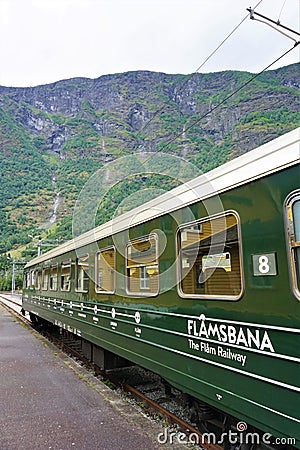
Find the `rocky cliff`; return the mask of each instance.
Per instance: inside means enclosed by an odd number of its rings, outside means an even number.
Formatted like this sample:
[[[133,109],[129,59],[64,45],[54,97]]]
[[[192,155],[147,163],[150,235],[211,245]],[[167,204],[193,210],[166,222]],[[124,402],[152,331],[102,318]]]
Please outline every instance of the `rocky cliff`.
[[[249,73],[229,71],[209,74],[196,74],[192,76],[172,75],[142,71],[102,76],[96,79],[76,78],[36,87],[26,88],[0,87],[0,152],[2,191],[0,195],[0,230],[2,234],[1,249],[7,249],[20,241],[26,241],[27,232],[33,232],[51,217],[54,199],[59,191],[61,196],[57,212],[57,218],[66,218],[70,213],[77,194],[89,175],[103,164],[125,154],[143,150],[154,152],[159,150],[181,156],[206,171],[279,135],[299,125],[299,63],[273,71],[265,72],[243,89],[238,89],[253,76]],[[239,91],[219,107],[215,108],[235,91]],[[13,174],[15,182],[10,181]]]

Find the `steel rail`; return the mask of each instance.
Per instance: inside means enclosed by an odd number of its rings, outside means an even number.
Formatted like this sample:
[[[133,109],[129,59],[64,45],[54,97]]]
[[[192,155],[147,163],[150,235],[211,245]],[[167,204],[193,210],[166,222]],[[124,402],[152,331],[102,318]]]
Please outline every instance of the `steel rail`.
[[[204,437],[200,431],[160,405],[133,387],[120,381],[112,374],[107,372],[89,360],[79,352],[64,342],[63,339],[53,335],[47,331],[46,337],[56,345],[63,351],[71,354],[85,364],[86,366],[94,371],[96,376],[100,375],[115,386],[132,395],[136,400],[141,401],[145,409],[150,413],[158,413],[171,424],[179,426],[178,427],[181,431],[190,435],[197,436],[197,440],[201,443],[201,447],[207,450],[223,450],[223,447],[216,444],[212,444],[208,442],[207,438]]]
[[[17,303],[16,301],[9,299],[5,297],[1,294],[0,295],[0,300],[2,304],[4,304],[2,300],[1,299],[5,300],[5,301],[16,305],[17,306],[22,307],[22,304],[21,303]]]
[[[14,301],[6,298],[0,294],[0,303],[21,321],[26,324],[31,326],[65,353],[71,354],[79,360],[88,368],[94,371],[95,376],[99,375],[116,387],[118,387],[123,391],[132,395],[135,399],[143,404],[143,408],[151,414],[158,414],[166,420],[170,424],[178,426],[179,430],[188,435],[194,436],[197,441],[201,443],[201,447],[207,450],[223,450],[223,447],[216,444],[211,444],[200,431],[151,399],[133,387],[118,380],[114,375],[103,370],[100,367],[93,363],[80,352],[72,347],[63,340],[63,336],[58,337],[48,331],[43,330],[42,332],[32,324],[32,322],[26,318],[20,313],[11,307],[1,301],[1,298],[18,306],[22,306]]]
[[[13,300],[4,297],[4,295],[0,294],[0,301],[1,305],[5,308],[10,312],[14,314],[18,319],[24,323],[29,325],[32,326],[32,322],[27,318],[20,312],[16,311],[13,307],[8,305],[6,302],[10,303],[22,308],[22,304],[18,303]],[[5,302],[3,301],[4,299],[5,301]]]

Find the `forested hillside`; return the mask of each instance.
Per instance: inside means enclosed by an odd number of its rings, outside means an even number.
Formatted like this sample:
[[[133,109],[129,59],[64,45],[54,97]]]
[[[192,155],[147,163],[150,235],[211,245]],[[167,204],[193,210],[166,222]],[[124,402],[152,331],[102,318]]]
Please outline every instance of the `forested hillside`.
[[[265,72],[219,107],[215,107],[252,77],[251,73],[230,71],[207,74],[197,74],[193,76],[171,75],[143,71],[103,76],[97,79],[74,78],[47,85],[27,88],[0,87],[0,253],[7,252],[18,246],[31,243],[33,238],[64,239],[71,237],[72,212],[76,198],[91,174],[104,165],[122,156],[142,151],[153,152],[166,152],[186,159],[203,171],[207,171],[296,127],[300,124],[299,107],[300,64],[296,64],[273,71]],[[114,189],[112,197],[107,198],[99,216],[100,221],[109,219],[119,203],[136,189],[154,186],[173,188],[177,181],[161,177],[142,176],[134,180],[126,180]]]

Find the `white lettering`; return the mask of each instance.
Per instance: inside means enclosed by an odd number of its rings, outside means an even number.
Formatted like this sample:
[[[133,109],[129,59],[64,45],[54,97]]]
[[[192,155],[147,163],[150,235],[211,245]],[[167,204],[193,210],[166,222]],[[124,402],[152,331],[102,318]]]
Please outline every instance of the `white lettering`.
[[[251,342],[253,342],[258,349],[260,346],[260,341],[259,330],[255,330],[255,337],[252,333],[250,329],[247,329],[247,333],[248,343],[249,347],[252,347]]]
[[[230,325],[229,324],[227,332],[228,334],[228,342],[234,344],[236,341],[236,331],[235,327],[234,327]]]
[[[236,342],[237,345],[245,344],[243,345],[247,347],[248,345],[245,335],[242,328],[240,328],[238,334]]]
[[[224,343],[225,342],[227,341],[226,330],[226,325],[222,324],[220,326],[220,334],[222,335],[221,339]]]
[[[267,348],[272,352],[274,352],[274,349],[271,342],[269,337],[267,331],[265,331],[263,336],[261,345],[260,349],[263,350],[266,348]]]
[[[189,336],[191,334],[192,334],[193,329],[193,325],[194,321],[192,320],[188,320],[187,323],[187,327]]]
[[[267,350],[271,352],[275,352],[273,345],[267,331],[257,329],[253,330],[241,326],[237,327],[233,325],[229,325],[216,323],[212,323],[206,320],[200,320],[200,323],[195,320],[188,319],[187,324],[187,329],[188,335],[191,335],[195,337],[199,337],[215,342],[220,342],[227,343],[243,347],[244,348],[256,348],[259,350]]]
[[[231,351],[231,349],[229,348],[224,348],[220,346],[218,346],[217,349],[217,355],[222,358],[234,360],[240,363],[244,368],[244,366],[246,362],[247,356],[242,354]]]
[[[202,337],[209,338],[206,328],[205,323],[204,321],[201,321],[199,332],[199,336]]]
[[[218,324],[217,323],[214,325],[210,323],[209,322],[208,331],[208,335],[212,335],[213,336],[217,335],[217,339],[220,341],[221,339],[220,332],[218,328]]]

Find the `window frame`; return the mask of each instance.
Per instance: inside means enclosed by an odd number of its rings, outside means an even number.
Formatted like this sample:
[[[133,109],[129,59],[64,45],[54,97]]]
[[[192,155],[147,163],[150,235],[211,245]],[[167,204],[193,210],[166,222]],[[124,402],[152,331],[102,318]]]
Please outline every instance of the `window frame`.
[[[126,282],[126,293],[128,296],[149,297],[154,297],[159,295],[160,290],[159,253],[159,241],[157,233],[151,233],[148,235],[132,239],[127,242],[125,250],[125,260]],[[154,275],[157,276],[157,289],[155,292],[151,292],[151,287],[142,287],[141,282],[142,278],[139,276],[139,280],[140,291],[133,291],[129,289],[130,276],[128,276],[128,270],[130,270],[130,267],[128,263],[128,250],[130,246],[133,247],[135,243],[148,241],[152,238],[154,238],[156,246],[155,251],[155,259],[156,263],[142,264],[136,264],[135,266],[131,266],[131,268],[140,268],[144,266],[145,270],[154,268],[157,269],[157,274]]]
[[[39,267],[37,270],[36,268],[36,274],[35,285],[35,289],[37,290],[41,290],[42,282],[42,271]]]
[[[44,266],[43,268],[42,266],[42,271],[41,286],[41,290],[43,291],[47,291],[49,287],[49,271],[50,267],[48,266]],[[45,278],[45,274],[47,275],[46,278],[47,281],[45,286],[44,280]]]
[[[26,289],[30,289],[30,284],[31,272],[29,271],[28,270],[25,274],[24,278],[25,284],[24,282],[25,286],[24,286]]]
[[[300,260],[299,263],[299,272],[297,276],[296,257],[296,249],[300,249],[300,241],[296,241],[294,219],[293,211],[293,207],[296,202],[300,202],[300,190],[296,190],[291,192],[286,198],[284,204],[285,229],[286,233],[286,244],[287,250],[288,264],[290,279],[290,284],[292,291],[296,298],[300,301]],[[299,232],[300,235],[300,229]]]
[[[176,264],[177,268],[176,272],[177,280],[177,290],[178,294],[181,298],[193,300],[218,301],[235,302],[241,299],[244,293],[244,276],[243,257],[241,231],[241,223],[239,214],[234,210],[227,210],[212,215],[206,216],[190,222],[182,224],[176,229]],[[236,218],[238,251],[238,259],[240,271],[239,275],[240,277],[240,291],[238,295],[197,293],[191,293],[191,294],[183,292],[182,287],[182,281],[184,277],[182,277],[182,258],[180,242],[180,234],[183,229],[188,227],[199,226],[208,221],[228,216],[228,215],[232,215]],[[223,249],[223,254],[227,253],[226,244]],[[195,262],[194,260],[193,267]]]
[[[72,268],[72,260],[70,259],[63,261],[60,264],[60,290],[63,292],[70,292],[71,288],[71,284]],[[64,289],[63,286],[62,282],[63,280],[63,267],[65,266],[70,268],[69,273],[69,285],[68,289]]]
[[[147,269],[148,266],[141,266],[140,269],[140,290],[150,290],[150,284],[149,286],[150,280],[149,275]],[[145,273],[142,273],[143,272]]]
[[[116,250],[115,246],[110,246],[103,248],[96,252],[95,257],[95,292],[98,294],[115,294],[116,290]],[[113,272],[113,290],[109,291],[105,291],[105,290],[99,288],[98,279],[99,272],[98,269],[98,263],[99,265],[98,259],[98,255],[107,251],[113,251],[113,255],[114,267],[112,268]]]
[[[30,289],[34,289],[35,288],[36,272],[37,270],[36,269],[32,269],[30,272],[30,283],[29,287]]]
[[[57,291],[58,289],[58,263],[57,263],[50,266],[49,275],[49,290],[52,291]],[[51,285],[53,281],[51,281],[55,279],[56,278],[56,286],[52,287]],[[51,271],[55,270],[56,268],[56,277],[54,277],[52,275],[53,272]]]
[[[89,273],[90,267],[89,254],[87,253],[83,253],[85,254],[79,255],[77,256],[75,264],[75,292],[87,293],[89,290],[89,280],[90,278]],[[83,284],[82,288],[78,286],[79,276],[79,271],[78,273],[79,265],[79,260],[86,257],[87,258],[88,266],[88,271],[87,273],[84,269],[83,271],[86,276],[84,276],[83,280]],[[85,280],[87,280],[87,285],[88,285],[87,289],[84,288]]]

